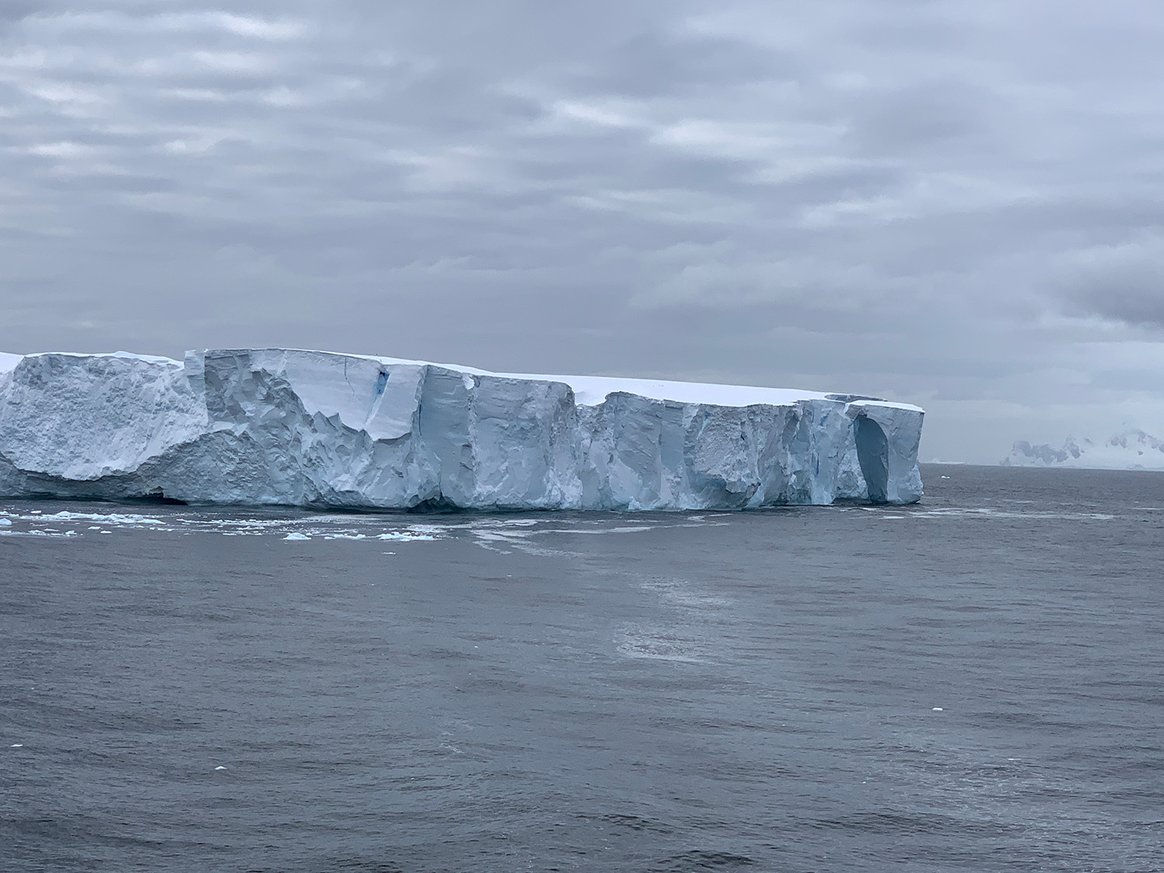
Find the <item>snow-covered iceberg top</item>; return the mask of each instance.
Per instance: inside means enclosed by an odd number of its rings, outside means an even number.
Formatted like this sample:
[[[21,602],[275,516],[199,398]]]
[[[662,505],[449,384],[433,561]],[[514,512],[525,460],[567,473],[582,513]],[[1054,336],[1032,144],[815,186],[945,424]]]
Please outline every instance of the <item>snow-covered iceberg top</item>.
[[[196,503],[269,504],[364,508],[585,509],[750,508],[786,504],[828,504],[840,498],[908,504],[922,495],[917,459],[923,413],[918,407],[859,396],[784,389],[604,377],[507,374],[419,361],[283,349],[190,351],[183,362],[128,353],[0,355],[0,497],[44,496],[131,499],[158,497]]]

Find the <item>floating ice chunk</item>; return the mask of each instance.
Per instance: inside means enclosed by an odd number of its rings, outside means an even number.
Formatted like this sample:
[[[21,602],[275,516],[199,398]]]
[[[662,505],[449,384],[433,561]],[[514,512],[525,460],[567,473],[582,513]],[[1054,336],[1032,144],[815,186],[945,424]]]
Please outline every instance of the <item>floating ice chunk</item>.
[[[12,521],[6,518],[0,517],[0,527],[12,526]]]
[[[34,530],[21,531],[17,530],[5,531],[0,532],[0,535],[8,537],[60,538],[75,538],[77,535],[75,531],[70,531],[62,532],[54,530]]]
[[[10,748],[23,748],[23,744],[21,743],[15,743],[10,745]]]
[[[42,516],[44,520],[54,519],[63,520],[101,522],[110,524],[129,525],[164,525],[162,520],[138,514],[107,514],[79,513],[67,511],[63,511]]]
[[[942,712],[944,711],[942,707],[932,707],[931,711],[936,712]]]
[[[296,532],[290,532],[283,539],[287,541],[306,541],[311,539],[311,537],[302,533]]]

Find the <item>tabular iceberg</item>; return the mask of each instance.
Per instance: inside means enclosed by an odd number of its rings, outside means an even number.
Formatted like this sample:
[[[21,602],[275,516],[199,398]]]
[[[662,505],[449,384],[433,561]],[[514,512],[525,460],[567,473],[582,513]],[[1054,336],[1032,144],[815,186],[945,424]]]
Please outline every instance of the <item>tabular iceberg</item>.
[[[189,352],[183,361],[121,353],[0,355],[0,496],[118,499],[162,498],[198,503],[397,509],[740,509],[789,504],[828,504],[840,499],[911,504],[923,493],[917,459],[923,412],[914,406],[858,396],[775,389],[615,378],[497,374],[464,367],[312,351],[257,349]]]

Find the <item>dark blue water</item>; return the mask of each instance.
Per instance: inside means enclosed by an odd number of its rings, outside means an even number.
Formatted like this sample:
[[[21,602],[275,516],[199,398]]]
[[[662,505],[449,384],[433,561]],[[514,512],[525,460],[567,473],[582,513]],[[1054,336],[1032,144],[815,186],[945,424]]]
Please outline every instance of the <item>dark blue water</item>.
[[[943,870],[1162,871],[1164,860],[1164,475],[929,467],[925,503],[910,509],[798,509],[737,515],[322,516],[293,513],[46,503],[0,503],[0,871],[676,871]]]

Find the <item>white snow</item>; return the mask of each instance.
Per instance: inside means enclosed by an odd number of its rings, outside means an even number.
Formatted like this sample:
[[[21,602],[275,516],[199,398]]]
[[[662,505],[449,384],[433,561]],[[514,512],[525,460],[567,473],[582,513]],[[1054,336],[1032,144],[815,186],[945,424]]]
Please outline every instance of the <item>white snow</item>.
[[[862,399],[851,401],[849,405],[856,408],[879,409],[891,409],[921,413],[924,411],[916,405],[878,400],[868,400]]]
[[[1048,444],[1033,445],[1025,440],[1014,443],[1011,453],[1001,463],[1007,466],[1026,466],[1071,468],[1164,470],[1164,440],[1142,430],[1133,428],[1104,438],[1067,438],[1059,447]]]
[[[160,496],[202,503],[404,508],[426,505],[492,509],[738,509],[780,504],[831,503],[839,497],[908,504],[922,494],[916,456],[923,414],[916,406],[811,391],[590,376],[496,374],[472,368],[367,356],[278,349],[190,351],[183,362],[120,352],[103,356],[56,353],[5,357],[0,384],[0,496],[47,495],[120,499]]]
[[[824,400],[824,393],[781,388],[772,388],[617,377],[548,375],[542,376],[526,376],[506,374],[505,378],[523,378],[565,383],[573,389],[576,404],[596,406],[604,402],[610,394],[625,393],[663,401],[736,407],[755,405],[787,405],[803,400]]]
[[[380,356],[340,354],[317,350],[267,349],[262,351],[317,358],[345,358],[376,362],[389,367],[437,368],[476,377],[564,383],[572,388],[577,405],[598,406],[612,393],[625,393],[656,400],[735,407],[755,405],[785,405],[804,400],[825,400],[828,393],[791,388],[779,388],[638,378],[617,376],[563,375],[495,372],[458,364],[448,364]],[[880,406],[919,412],[924,410],[914,405],[881,401],[855,400],[852,405],[857,406],[870,403]],[[144,357],[143,360],[169,360]]]
[[[89,358],[93,357],[106,358],[117,358],[148,363],[161,364],[176,367],[180,367],[182,363],[167,357],[146,355],[122,351],[106,353],[45,352],[33,353],[23,357],[39,357],[43,356],[52,357]]]

